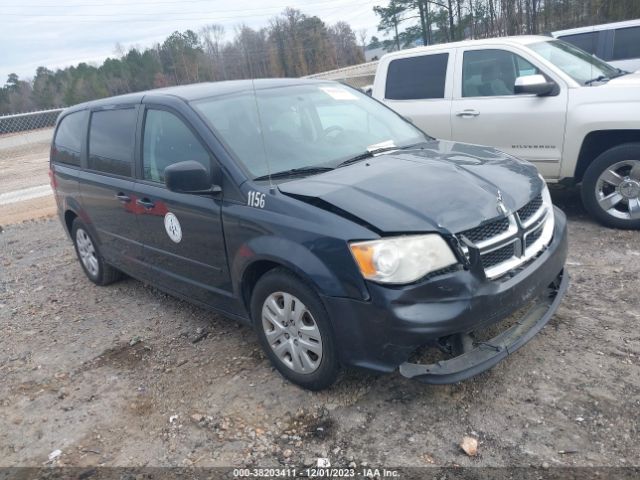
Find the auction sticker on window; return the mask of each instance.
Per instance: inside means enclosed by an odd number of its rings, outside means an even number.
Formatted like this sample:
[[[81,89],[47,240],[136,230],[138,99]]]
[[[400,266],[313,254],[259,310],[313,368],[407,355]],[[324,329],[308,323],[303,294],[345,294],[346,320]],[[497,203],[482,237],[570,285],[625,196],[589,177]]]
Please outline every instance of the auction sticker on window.
[[[357,97],[351,92],[346,89],[337,87],[319,87],[322,91],[336,100],[357,100]]]
[[[178,243],[182,240],[182,232],[180,224],[175,214],[168,212],[164,218],[164,223],[165,229],[169,237],[173,242]]]

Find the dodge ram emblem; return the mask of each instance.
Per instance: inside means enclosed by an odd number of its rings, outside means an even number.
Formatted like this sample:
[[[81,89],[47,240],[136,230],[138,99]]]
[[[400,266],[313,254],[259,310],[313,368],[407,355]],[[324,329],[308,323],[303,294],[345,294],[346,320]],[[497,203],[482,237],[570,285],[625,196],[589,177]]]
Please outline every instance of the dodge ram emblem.
[[[497,203],[496,207],[498,212],[501,214],[506,216],[508,214],[508,210],[505,204],[504,204],[502,195],[500,191],[498,189],[497,199]]]

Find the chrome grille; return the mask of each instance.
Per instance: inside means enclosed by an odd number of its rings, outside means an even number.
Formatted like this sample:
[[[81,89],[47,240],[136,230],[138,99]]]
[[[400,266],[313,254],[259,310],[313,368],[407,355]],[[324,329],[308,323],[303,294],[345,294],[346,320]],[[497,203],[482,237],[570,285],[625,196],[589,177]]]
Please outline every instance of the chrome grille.
[[[483,266],[486,269],[492,267],[501,263],[511,258],[515,255],[515,247],[514,243],[510,243],[505,246],[493,251],[487,253],[482,255],[481,258]]]
[[[553,234],[554,222],[551,200],[548,191],[546,190],[514,213],[501,218],[492,220],[474,228],[459,233],[458,237],[463,237],[475,248],[479,251],[481,263],[487,278],[496,279],[521,266],[534,257],[550,243]]]
[[[477,243],[504,233],[509,229],[509,219],[505,217],[499,220],[491,221],[480,226],[463,232],[460,234],[467,237],[472,242]]]
[[[518,210],[517,212],[521,222],[526,222],[537,212],[538,212],[543,202],[542,197],[542,193],[526,205]]]
[[[528,248],[532,246],[541,236],[543,232],[543,229],[541,225],[538,229],[530,233],[526,236],[526,248]]]

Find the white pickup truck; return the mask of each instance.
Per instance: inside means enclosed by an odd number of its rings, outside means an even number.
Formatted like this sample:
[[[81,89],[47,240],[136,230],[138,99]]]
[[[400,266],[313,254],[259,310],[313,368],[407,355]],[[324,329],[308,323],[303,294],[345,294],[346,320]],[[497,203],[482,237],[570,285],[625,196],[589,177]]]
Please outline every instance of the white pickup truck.
[[[379,61],[372,92],[373,97],[385,103],[434,137],[469,143],[492,146],[520,158],[533,162],[548,182],[581,183],[584,207],[601,223],[616,228],[640,228],[640,74],[632,74],[618,69],[565,42],[542,36],[522,36],[469,41],[416,48],[387,54]]]

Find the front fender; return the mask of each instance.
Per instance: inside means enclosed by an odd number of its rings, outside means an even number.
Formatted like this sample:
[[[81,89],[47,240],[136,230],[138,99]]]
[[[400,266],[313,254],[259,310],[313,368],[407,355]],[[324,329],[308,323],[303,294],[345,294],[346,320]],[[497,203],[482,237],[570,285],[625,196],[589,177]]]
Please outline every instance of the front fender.
[[[277,263],[290,270],[300,277],[308,281],[321,295],[339,297],[346,297],[367,300],[369,295],[364,283],[356,270],[355,266],[339,265],[332,266],[340,268],[341,277],[335,273],[335,269],[317,256],[311,250],[300,244],[282,237],[269,235],[252,238],[238,248],[231,262],[231,275],[235,290],[240,292],[243,277],[248,268],[257,262],[266,261]],[[335,240],[328,239],[328,243]]]
[[[560,178],[570,178],[574,176],[577,163],[584,140],[590,133],[600,131],[640,131],[640,99],[637,92],[626,88],[605,86],[601,87],[581,88],[571,92],[567,115],[567,125],[565,135],[565,146],[563,150],[563,160],[560,174]],[[595,88],[604,88],[599,91]]]

